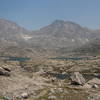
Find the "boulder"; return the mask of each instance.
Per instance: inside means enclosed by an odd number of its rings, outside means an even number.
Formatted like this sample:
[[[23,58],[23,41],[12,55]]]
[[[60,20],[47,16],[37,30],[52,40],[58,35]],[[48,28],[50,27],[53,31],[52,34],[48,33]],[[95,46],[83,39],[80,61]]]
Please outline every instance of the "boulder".
[[[73,72],[75,73],[72,73],[70,77],[71,81],[71,84],[76,85],[84,85],[85,84],[85,80],[83,76],[81,76],[83,75],[78,72]]]
[[[52,95],[48,97],[48,99],[53,100],[57,99],[57,97]]]
[[[28,93],[25,92],[21,94],[21,97],[26,99],[26,97],[27,99],[29,95],[28,94]]]
[[[98,85],[95,84],[91,87],[94,88],[99,88]]]
[[[10,72],[5,69],[1,67],[0,68],[0,75],[6,76],[10,76]]]
[[[11,69],[9,65],[5,65],[1,67],[3,68],[3,69],[9,72],[11,72]]]
[[[95,84],[100,85],[100,79],[98,78],[93,78],[93,79],[88,81],[87,83],[90,84],[94,85]]]
[[[94,79],[88,81],[83,87],[86,88],[99,88],[98,84],[99,86],[100,84],[100,79],[96,78],[92,78]]]
[[[94,89],[99,88],[98,85],[94,84],[90,84],[86,83],[83,87],[84,88],[90,89],[91,88],[96,88]]]
[[[87,88],[88,89],[92,88],[92,85],[91,85],[87,83],[85,84],[84,84],[83,88]]]

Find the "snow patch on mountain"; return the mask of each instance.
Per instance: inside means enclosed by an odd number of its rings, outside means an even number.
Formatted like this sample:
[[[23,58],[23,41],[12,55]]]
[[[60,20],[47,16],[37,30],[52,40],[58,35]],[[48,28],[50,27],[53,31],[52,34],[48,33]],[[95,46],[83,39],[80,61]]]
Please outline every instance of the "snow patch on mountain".
[[[28,35],[21,35],[21,36],[24,40],[28,40],[32,38],[32,36]]]

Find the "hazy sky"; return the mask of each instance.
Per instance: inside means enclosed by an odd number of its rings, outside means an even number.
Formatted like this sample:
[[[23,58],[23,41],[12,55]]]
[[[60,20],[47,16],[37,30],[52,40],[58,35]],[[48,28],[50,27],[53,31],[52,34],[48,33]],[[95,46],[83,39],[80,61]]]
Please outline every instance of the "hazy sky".
[[[54,20],[59,19],[69,21],[73,21],[81,25],[86,26],[90,28],[96,29],[99,28],[100,30],[100,0],[0,0],[0,18],[3,18],[8,19],[15,22],[20,25],[28,29],[33,29],[31,30],[37,29],[44,26],[49,24],[53,22]]]

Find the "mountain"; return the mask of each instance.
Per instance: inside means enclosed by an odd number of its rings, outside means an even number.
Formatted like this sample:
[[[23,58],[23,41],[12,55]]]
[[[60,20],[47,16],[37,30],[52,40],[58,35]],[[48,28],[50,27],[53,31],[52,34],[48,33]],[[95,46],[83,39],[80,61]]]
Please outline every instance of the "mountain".
[[[5,53],[8,55],[14,54],[17,55],[24,54],[20,56],[40,56],[51,55],[49,56],[56,55],[65,55],[69,53],[69,52],[73,52],[73,50],[80,50],[78,49],[85,47],[89,47],[87,46],[91,44],[96,42],[91,42],[96,39],[98,37],[100,37],[100,30],[92,30],[85,27],[83,27],[75,23],[70,21],[56,20],[52,23],[49,25],[42,28],[38,30],[31,31],[24,29],[26,28],[21,27],[15,23],[14,22],[3,19],[0,19],[0,52],[4,54]]]
[[[52,51],[52,49],[56,51],[56,53],[58,52],[65,51],[63,52],[67,51],[71,51],[74,48],[76,48],[89,42],[91,36],[91,32],[90,30],[80,26],[80,25],[77,24],[73,22],[60,20],[55,20],[54,22],[49,25],[42,28],[36,31],[33,31],[34,36],[31,40],[31,43],[33,43],[33,45],[37,45],[42,46],[42,47]]]
[[[38,31],[37,30],[36,34],[43,35],[51,36],[60,37],[75,38],[75,37],[80,38],[88,37],[87,36],[86,32],[87,32],[84,28],[77,24],[69,21],[57,20],[56,19],[53,23],[47,26],[42,28]]]
[[[56,52],[58,52],[62,54],[66,54],[68,52],[73,52],[77,50],[78,51],[82,53],[83,51],[87,51],[88,53],[92,53],[98,51],[100,47],[100,45],[97,44],[100,44],[100,30],[93,30],[86,27],[83,27],[73,22],[60,20],[57,20],[55,21],[51,24],[47,26],[42,28],[34,33],[39,37],[40,35],[39,41],[42,36],[42,44],[43,44],[47,43],[48,44],[44,46],[49,48],[50,48],[50,47],[54,49],[56,48]]]
[[[15,36],[19,34],[25,34],[29,32],[29,31],[24,28],[23,28],[19,26],[15,23],[14,22],[3,19],[0,19],[0,36],[2,37],[6,37],[7,35],[10,36],[14,36],[15,34]]]
[[[3,19],[0,19],[0,55],[6,54],[9,55],[9,54],[16,55],[25,54],[26,50],[24,49],[29,47],[27,42],[25,41],[30,38],[32,38],[27,34],[30,34],[30,31],[26,30],[25,28],[21,27],[15,23],[11,21]]]

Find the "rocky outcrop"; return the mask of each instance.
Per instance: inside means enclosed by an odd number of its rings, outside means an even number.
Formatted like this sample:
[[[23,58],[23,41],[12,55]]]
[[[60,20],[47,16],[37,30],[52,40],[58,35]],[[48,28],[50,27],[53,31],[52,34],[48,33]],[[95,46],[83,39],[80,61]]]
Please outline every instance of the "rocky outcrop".
[[[1,67],[0,68],[0,75],[6,76],[10,76],[11,69],[9,67],[5,66]]]
[[[98,78],[93,78],[93,79],[88,81],[87,83],[90,84],[95,84],[100,85],[100,79]]]
[[[85,80],[83,76],[81,76],[83,75],[78,72],[73,72],[75,73],[72,73],[70,77],[71,81],[71,84],[76,85],[84,85],[85,84]]]
[[[25,99],[28,98],[28,93],[25,92],[21,94],[21,97]]]
[[[88,81],[83,87],[86,88],[99,88],[100,83],[100,79],[96,78],[92,78],[94,79]]]

